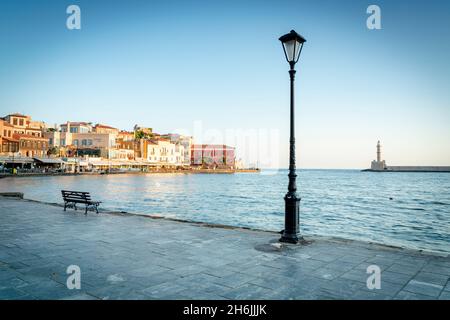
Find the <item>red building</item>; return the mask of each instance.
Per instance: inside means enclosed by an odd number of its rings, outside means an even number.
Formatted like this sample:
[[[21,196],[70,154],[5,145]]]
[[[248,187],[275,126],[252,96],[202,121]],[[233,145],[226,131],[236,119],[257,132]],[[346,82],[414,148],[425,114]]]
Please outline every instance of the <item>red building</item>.
[[[222,145],[206,145],[208,144],[198,145],[195,144],[191,146],[191,165],[194,166],[212,167],[225,168],[234,168],[235,164],[235,148],[230,146]]]

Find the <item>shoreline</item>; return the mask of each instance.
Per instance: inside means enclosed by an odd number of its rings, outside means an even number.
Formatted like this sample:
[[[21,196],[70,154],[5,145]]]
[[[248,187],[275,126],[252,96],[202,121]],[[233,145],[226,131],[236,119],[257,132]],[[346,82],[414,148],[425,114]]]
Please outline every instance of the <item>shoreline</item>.
[[[209,169],[189,169],[187,170],[163,170],[139,171],[133,171],[91,172],[65,173],[53,173],[49,172],[43,173],[19,173],[15,174],[5,173],[0,174],[0,178],[17,177],[31,177],[54,176],[81,176],[85,175],[92,176],[126,174],[140,175],[153,174],[224,174],[247,173],[259,173],[262,171],[259,169],[215,169],[217,170]]]
[[[364,169],[360,171],[363,172],[383,172],[390,173],[388,172],[395,173],[401,172],[404,173],[450,173],[450,170],[445,170],[447,171],[441,170],[398,170],[394,169],[390,170],[378,170],[368,169]]]
[[[104,214],[122,216],[127,216],[142,217],[157,220],[169,221],[173,222],[190,224],[208,228],[214,228],[258,232],[280,235],[281,231],[269,230],[240,226],[236,226],[207,222],[188,220],[177,218],[166,217],[159,215],[125,211],[116,211],[99,208],[100,214]],[[450,257],[450,252],[446,252],[421,249],[367,240],[343,238],[344,237],[327,236],[316,234],[308,234],[304,242],[319,240],[331,241],[359,243],[367,245],[371,245],[391,250],[408,251],[428,255],[443,257]],[[15,193],[19,195],[5,195],[0,192],[0,199],[5,198],[27,202],[31,202],[56,207],[63,208],[64,206],[59,203],[24,198],[22,193]],[[90,211],[88,214],[92,214]]]

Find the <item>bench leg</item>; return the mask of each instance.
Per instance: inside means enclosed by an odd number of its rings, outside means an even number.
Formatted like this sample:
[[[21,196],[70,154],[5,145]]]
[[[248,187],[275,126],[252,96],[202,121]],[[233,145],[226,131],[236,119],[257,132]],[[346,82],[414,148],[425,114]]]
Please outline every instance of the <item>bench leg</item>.
[[[74,205],[74,209],[77,210],[77,207],[75,202]]]
[[[87,203],[86,205],[85,210],[85,215],[87,215],[88,207]]]
[[[95,209],[97,214],[99,213],[98,209],[98,205],[95,205]]]
[[[66,201],[64,204],[64,211],[66,211],[67,205]]]

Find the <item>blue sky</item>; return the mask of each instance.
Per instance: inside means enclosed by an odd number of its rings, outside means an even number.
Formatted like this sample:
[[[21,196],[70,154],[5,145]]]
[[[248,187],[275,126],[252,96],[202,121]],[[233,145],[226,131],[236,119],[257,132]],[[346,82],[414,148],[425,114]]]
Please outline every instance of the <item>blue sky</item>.
[[[62,123],[68,120],[99,122],[130,130],[134,124],[146,125],[161,133],[184,129],[193,134],[200,120],[203,134],[197,142],[223,142],[226,130],[256,130],[275,133],[275,141],[268,142],[267,135],[258,134],[257,139],[243,144],[236,143],[243,158],[248,162],[266,163],[269,156],[277,158],[266,166],[288,166],[289,82],[288,69],[278,37],[293,28],[308,39],[297,66],[296,91],[297,166],[308,168],[365,168],[375,156],[376,140],[382,140],[385,161],[393,165],[450,165],[450,61],[450,3],[446,1],[228,1],[221,0],[195,1],[62,1],[10,1],[0,0],[0,115],[21,111],[47,123]],[[75,3],[81,7],[82,30],[66,29],[66,7]],[[372,3],[381,7],[382,30],[366,29],[366,9]]]

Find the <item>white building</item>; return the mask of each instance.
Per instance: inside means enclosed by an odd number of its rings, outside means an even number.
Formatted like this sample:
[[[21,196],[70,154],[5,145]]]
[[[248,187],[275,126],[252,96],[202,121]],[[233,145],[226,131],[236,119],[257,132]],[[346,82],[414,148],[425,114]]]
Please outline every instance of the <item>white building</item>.
[[[147,143],[147,157],[146,161],[150,162],[151,163],[158,164],[160,161],[160,148],[157,142],[151,142]]]
[[[173,143],[177,145],[181,145],[183,147],[178,150],[178,152],[182,153],[182,160],[179,165],[185,165],[189,166],[191,161],[191,150],[193,143],[194,145],[193,137],[191,136],[186,136],[178,134],[169,133],[162,136],[163,137],[168,139]]]
[[[166,165],[171,166],[179,166],[183,165],[184,161],[185,151],[183,145],[179,144],[175,144],[171,142],[167,139],[160,139],[155,141],[149,142],[147,145],[147,156],[146,161],[162,166]]]

